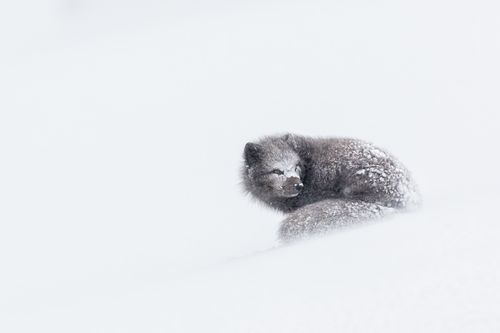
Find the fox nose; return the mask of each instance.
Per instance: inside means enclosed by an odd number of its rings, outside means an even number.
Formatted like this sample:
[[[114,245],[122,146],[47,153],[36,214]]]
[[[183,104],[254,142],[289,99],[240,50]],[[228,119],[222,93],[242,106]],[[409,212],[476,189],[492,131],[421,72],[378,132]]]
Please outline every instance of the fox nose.
[[[302,190],[304,186],[303,183],[297,183],[299,184],[295,184],[294,186],[297,191],[301,191]]]

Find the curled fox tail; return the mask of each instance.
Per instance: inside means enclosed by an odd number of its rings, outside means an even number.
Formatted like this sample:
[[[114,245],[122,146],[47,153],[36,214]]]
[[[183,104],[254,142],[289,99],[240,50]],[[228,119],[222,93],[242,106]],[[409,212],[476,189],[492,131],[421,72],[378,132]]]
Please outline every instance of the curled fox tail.
[[[344,227],[353,225],[380,218],[395,210],[373,203],[365,202],[360,200],[342,199],[328,199],[301,207],[288,215],[282,222],[279,231],[279,236],[281,240],[288,241],[313,235]]]

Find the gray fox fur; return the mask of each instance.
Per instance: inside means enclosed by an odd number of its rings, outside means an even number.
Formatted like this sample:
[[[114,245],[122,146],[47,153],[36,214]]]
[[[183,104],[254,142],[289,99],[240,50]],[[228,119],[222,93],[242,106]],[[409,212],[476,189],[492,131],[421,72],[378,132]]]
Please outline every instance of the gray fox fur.
[[[341,226],[370,220],[384,215],[389,211],[399,210],[416,207],[419,202],[419,195],[415,184],[408,170],[394,157],[382,149],[362,140],[346,138],[314,138],[292,134],[269,136],[246,144],[244,150],[244,166],[242,170],[243,185],[246,191],[263,203],[288,215],[281,225],[280,232],[281,239],[288,240],[322,232]]]

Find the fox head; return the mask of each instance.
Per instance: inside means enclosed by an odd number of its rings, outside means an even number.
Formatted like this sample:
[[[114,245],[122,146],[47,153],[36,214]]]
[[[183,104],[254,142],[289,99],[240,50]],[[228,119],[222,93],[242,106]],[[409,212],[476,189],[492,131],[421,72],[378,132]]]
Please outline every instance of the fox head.
[[[283,198],[290,198],[298,196],[303,189],[304,164],[300,157],[295,150],[290,139],[290,134],[283,137],[272,137],[265,138],[255,143],[250,142],[245,145],[244,152],[244,161],[243,176],[246,189],[253,194],[265,200],[269,200]]]

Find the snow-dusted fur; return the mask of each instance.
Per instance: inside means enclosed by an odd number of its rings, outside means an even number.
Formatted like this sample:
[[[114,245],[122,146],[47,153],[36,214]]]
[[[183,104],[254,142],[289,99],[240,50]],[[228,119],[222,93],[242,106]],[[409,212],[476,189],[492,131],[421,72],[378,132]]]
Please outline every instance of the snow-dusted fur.
[[[338,198],[340,199],[327,199],[301,207],[291,213],[282,221],[279,233],[281,240],[289,240],[303,236],[327,231],[357,224],[379,218],[394,210],[395,209],[386,207],[373,203],[357,200]]]
[[[389,211],[417,206],[419,200],[416,188],[408,170],[392,156],[382,149],[361,140],[346,138],[313,138],[290,134],[280,136],[268,136],[255,143],[247,143],[244,150],[245,163],[242,172],[244,188],[251,194],[265,204],[288,214],[280,229],[280,237],[285,240],[297,237],[320,232],[336,227],[372,219],[383,215]]]

